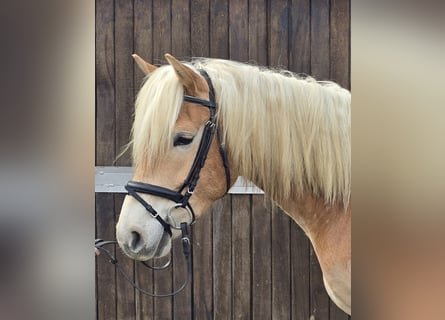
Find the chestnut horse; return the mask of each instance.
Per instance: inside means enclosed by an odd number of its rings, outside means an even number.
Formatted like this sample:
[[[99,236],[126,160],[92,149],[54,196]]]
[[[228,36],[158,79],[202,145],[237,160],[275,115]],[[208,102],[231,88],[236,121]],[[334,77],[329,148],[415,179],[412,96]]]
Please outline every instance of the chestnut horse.
[[[137,55],[132,55],[147,77],[137,97],[131,143],[135,170],[133,179],[140,188],[133,188],[125,198],[117,226],[117,241],[126,255],[137,260],[145,260],[170,254],[172,238],[179,237],[178,222],[191,223],[195,216],[199,218],[214,202],[224,196],[239,175],[260,188],[302,228],[312,243],[322,270],[325,287],[332,300],[346,313],[351,314],[351,217],[350,196],[351,192],[350,125],[350,92],[331,82],[318,82],[310,77],[301,77],[288,71],[270,69],[219,59],[197,59],[189,63],[183,63],[166,53],[167,65],[157,67],[146,62]],[[197,154],[205,153],[203,161],[196,161]],[[208,139],[207,150],[203,145],[203,139]],[[217,134],[208,134],[215,126]],[[143,192],[143,186],[148,186],[149,192]],[[196,175],[190,173],[198,167]]]

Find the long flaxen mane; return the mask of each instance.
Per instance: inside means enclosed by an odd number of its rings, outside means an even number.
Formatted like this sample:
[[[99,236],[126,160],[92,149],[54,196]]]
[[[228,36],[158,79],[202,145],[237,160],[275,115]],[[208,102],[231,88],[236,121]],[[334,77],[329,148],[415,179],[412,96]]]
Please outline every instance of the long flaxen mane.
[[[223,139],[231,159],[233,170],[263,189],[271,198],[279,203],[286,199],[295,199],[306,192],[311,192],[314,196],[322,198],[328,204],[340,203],[347,207],[350,197],[351,178],[350,139],[350,92],[331,82],[318,82],[310,77],[301,77],[288,71],[267,69],[256,66],[218,59],[198,59],[188,64],[195,69],[204,68],[209,75],[215,88],[219,123],[222,127]],[[134,126],[132,132],[133,158],[135,166],[141,163],[154,169],[162,161],[172,144],[172,139],[175,125],[183,100],[183,90],[171,66],[167,65],[159,68],[147,78],[137,97]]]

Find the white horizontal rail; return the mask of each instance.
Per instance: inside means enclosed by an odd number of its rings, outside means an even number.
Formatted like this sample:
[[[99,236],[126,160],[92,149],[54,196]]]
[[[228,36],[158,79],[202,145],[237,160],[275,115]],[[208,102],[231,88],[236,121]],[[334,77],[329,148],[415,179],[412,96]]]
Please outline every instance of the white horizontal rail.
[[[133,173],[133,167],[123,167],[108,166],[104,167],[95,167],[95,193],[126,193],[124,187],[128,181],[132,179]],[[253,184],[245,181],[242,177],[238,177],[238,178],[233,187],[229,191],[230,194],[263,194],[264,192]]]

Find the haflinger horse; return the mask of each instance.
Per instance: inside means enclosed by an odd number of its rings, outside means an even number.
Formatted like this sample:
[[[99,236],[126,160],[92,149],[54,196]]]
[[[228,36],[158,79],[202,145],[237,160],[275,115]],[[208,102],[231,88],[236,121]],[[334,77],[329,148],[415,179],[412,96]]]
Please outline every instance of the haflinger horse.
[[[288,71],[271,69],[220,59],[197,59],[189,63],[183,63],[166,53],[167,65],[156,67],[134,54],[134,59],[147,77],[137,96],[131,144],[135,169],[133,180],[127,184],[128,194],[125,198],[116,229],[118,243],[126,255],[136,260],[145,260],[168,255],[172,245],[172,238],[179,237],[184,226],[192,223],[195,217],[199,218],[214,202],[224,196],[239,175],[260,188],[302,228],[312,243],[322,270],[325,287],[331,299],[346,313],[351,314],[351,223],[350,190],[351,186],[350,131],[350,92],[331,81],[319,82],[308,76],[303,77]]]

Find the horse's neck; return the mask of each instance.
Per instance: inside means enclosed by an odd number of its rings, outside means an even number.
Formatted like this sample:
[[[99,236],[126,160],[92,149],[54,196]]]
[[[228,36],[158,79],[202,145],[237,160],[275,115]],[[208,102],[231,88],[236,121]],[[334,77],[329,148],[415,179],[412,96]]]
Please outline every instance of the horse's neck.
[[[345,210],[342,206],[334,207],[325,206],[322,201],[316,200],[311,197],[304,197],[300,200],[282,204],[281,206],[289,216],[293,218],[296,223],[299,224],[308,236],[312,244],[323,272],[324,283],[331,299],[346,312],[350,313],[350,294],[351,272],[351,208],[349,207]]]
[[[326,205],[323,200],[312,197],[307,195],[300,198],[300,199],[288,201],[278,205],[302,228],[313,242],[318,240],[322,234],[325,234],[334,228],[350,228],[351,208],[349,207],[346,209],[339,205]]]

